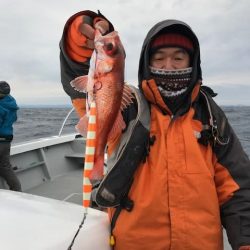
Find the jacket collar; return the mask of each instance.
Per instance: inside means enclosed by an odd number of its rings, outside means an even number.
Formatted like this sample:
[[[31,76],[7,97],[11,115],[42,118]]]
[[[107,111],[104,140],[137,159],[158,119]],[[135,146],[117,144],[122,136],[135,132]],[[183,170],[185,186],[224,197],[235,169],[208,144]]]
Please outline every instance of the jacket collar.
[[[151,80],[144,80],[143,79],[141,87],[142,86],[143,93],[146,98],[150,103],[155,105],[160,109],[163,114],[168,114],[172,115],[171,111],[164,101],[161,95],[154,79],[149,79]],[[191,105],[197,97],[199,93],[201,84],[201,81],[198,81],[191,92],[192,93],[187,96],[187,102],[185,102],[177,112],[178,115],[182,115],[188,111],[191,106]]]

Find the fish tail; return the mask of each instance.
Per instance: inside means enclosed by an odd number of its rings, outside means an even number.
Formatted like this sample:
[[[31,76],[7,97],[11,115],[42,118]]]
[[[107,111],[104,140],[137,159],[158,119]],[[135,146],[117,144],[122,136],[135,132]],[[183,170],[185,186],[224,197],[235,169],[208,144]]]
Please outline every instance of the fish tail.
[[[95,161],[93,169],[91,172],[90,177],[91,180],[101,180],[103,178],[104,174],[104,155],[102,156],[100,156],[95,159]]]

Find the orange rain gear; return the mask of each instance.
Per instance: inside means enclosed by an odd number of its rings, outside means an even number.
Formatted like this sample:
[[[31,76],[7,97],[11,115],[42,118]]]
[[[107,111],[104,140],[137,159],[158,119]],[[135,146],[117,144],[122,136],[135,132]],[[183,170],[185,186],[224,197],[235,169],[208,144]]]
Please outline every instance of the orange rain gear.
[[[150,134],[156,136],[155,144],[150,148],[150,153],[145,163],[140,165],[134,177],[134,180],[128,196],[135,204],[133,210],[129,212],[123,209],[117,220],[113,233],[116,240],[115,250],[125,250],[129,249],[138,250],[153,249],[157,250],[170,249],[184,249],[193,250],[202,248],[212,250],[223,250],[222,231],[219,203],[222,204],[231,197],[233,192],[237,190],[238,186],[225,168],[218,163],[216,158],[212,151],[211,145],[207,147],[198,143],[198,136],[202,129],[201,121],[193,120],[194,112],[192,108],[184,115],[175,120],[171,120],[171,117],[162,113],[157,106],[151,105],[151,127]],[[193,98],[195,98],[199,89],[198,84],[193,91]],[[144,91],[146,95],[150,93],[146,87]],[[110,209],[110,217],[114,213],[114,209]],[[226,176],[227,184],[223,183]]]

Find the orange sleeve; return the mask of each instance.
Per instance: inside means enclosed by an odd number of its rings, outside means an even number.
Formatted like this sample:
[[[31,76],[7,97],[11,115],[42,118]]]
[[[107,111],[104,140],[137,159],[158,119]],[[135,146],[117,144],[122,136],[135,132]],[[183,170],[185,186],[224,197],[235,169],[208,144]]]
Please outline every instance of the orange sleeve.
[[[216,186],[219,202],[220,205],[224,204],[226,202],[230,199],[231,199],[235,191],[239,190],[239,186],[232,177],[227,168],[226,168],[218,162],[217,162],[215,166],[215,176],[214,178]]]
[[[70,25],[66,36],[66,49],[69,56],[72,60],[79,62],[85,62],[91,57],[93,50],[86,47],[87,38],[80,32],[79,28],[82,23],[83,23],[83,19],[82,16],[77,16]]]
[[[75,98],[77,99],[73,99],[72,102],[73,105],[76,111],[79,118],[83,117],[86,113],[86,99],[82,98]]]

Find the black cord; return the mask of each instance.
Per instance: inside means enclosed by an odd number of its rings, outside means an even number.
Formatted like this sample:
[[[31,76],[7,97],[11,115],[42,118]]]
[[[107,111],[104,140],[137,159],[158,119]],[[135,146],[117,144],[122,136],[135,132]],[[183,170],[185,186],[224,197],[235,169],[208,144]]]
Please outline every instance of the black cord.
[[[79,227],[75,235],[74,236],[74,237],[70,245],[67,250],[72,250],[72,247],[76,238],[80,231],[85,221],[87,214],[85,211],[83,219],[80,225],[79,226]]]

